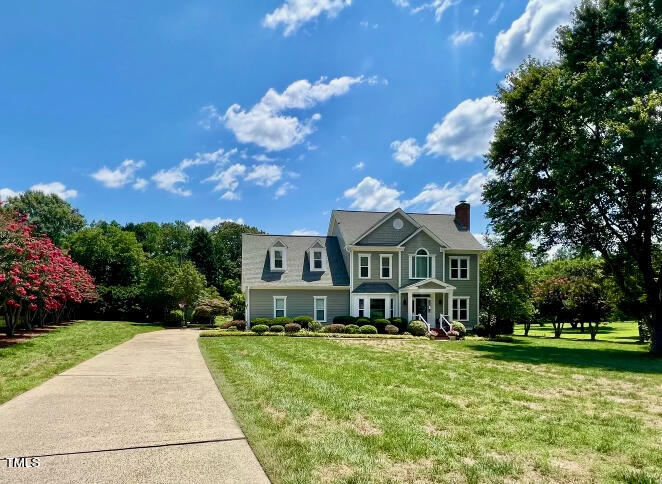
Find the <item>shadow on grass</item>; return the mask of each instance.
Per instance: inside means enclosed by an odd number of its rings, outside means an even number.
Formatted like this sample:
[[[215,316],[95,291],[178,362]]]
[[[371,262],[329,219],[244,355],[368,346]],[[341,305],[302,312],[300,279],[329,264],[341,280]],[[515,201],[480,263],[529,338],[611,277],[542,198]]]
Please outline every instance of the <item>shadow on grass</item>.
[[[553,364],[583,368],[598,368],[615,371],[624,371],[640,373],[662,374],[662,358],[655,358],[644,352],[629,350],[619,350],[611,348],[599,348],[552,346],[532,345],[521,340],[508,344],[501,344],[494,342],[489,342],[473,347],[477,351],[483,353],[482,358],[488,358],[501,361],[518,362],[534,364]],[[582,341],[587,344],[593,344],[590,342]]]

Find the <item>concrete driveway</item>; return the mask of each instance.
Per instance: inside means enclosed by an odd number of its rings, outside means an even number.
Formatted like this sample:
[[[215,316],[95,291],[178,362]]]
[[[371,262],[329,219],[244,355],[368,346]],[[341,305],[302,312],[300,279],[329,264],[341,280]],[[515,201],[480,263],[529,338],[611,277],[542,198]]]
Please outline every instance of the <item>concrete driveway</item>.
[[[0,460],[0,482],[174,482],[238,482],[257,483],[269,481],[213,381],[198,348],[196,330],[164,330],[140,335],[65,372],[0,406],[0,458],[29,457],[25,460]],[[33,457],[39,458],[39,467],[28,467]],[[9,467],[22,464],[27,467]]]

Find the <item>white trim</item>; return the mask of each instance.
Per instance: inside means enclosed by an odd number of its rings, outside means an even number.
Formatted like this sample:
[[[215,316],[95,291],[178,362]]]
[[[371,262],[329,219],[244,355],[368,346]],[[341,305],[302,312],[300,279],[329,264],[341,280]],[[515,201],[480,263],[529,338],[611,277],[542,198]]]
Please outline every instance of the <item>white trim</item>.
[[[247,324],[247,328],[250,329],[250,286],[246,286],[245,295],[245,319]]]
[[[270,270],[277,272],[285,272],[287,269],[287,247],[273,247],[273,245],[270,249]],[[282,252],[282,262],[283,268],[275,268],[275,255],[276,251]]]
[[[441,280],[444,281],[446,280],[446,274],[445,270],[446,266],[445,260],[446,262],[446,253],[445,249],[441,248],[440,247],[440,251],[442,256],[442,276]]]
[[[393,254],[380,254],[379,257],[379,278],[382,279],[389,279],[387,280],[393,279]],[[382,270],[383,272],[382,260],[384,259],[388,259],[388,267],[389,273],[388,277],[384,277]]]
[[[449,244],[442,239],[437,236],[429,229],[424,225],[420,225],[418,229],[415,231],[408,237],[401,242],[400,242],[399,246],[403,246],[407,242],[417,235],[422,231],[423,231],[429,236],[437,243],[441,246],[449,247]]]
[[[315,247],[308,250],[309,262],[309,270],[312,272],[326,272],[326,261],[324,255],[324,248]],[[320,253],[321,267],[319,269],[314,267],[314,257],[315,253]]]
[[[415,227],[420,227],[420,224],[415,221],[411,216],[406,213],[400,208],[396,208],[396,209],[386,215],[380,219],[371,227],[365,232],[353,241],[354,244],[364,238],[384,223],[390,218],[396,214],[399,214],[408,221]]]
[[[405,250],[405,247],[395,246],[381,246],[359,245],[348,245],[344,247],[348,250],[354,250],[368,252],[380,252],[386,250],[396,252],[401,252]]]
[[[431,256],[429,251],[423,247],[419,247],[419,248],[415,250],[413,254],[410,254],[410,280],[424,280],[434,278],[434,273],[431,274],[433,267],[432,267],[434,259],[430,260],[433,256]],[[428,260],[426,265],[428,273],[427,277],[419,277],[416,273],[416,259],[419,257],[426,257]],[[426,255],[418,255],[418,252],[421,250],[425,251]],[[413,265],[411,264],[413,260]]]
[[[398,286],[399,288],[402,284],[401,280],[402,280],[401,274],[402,264],[401,258],[402,252],[399,252],[398,255]]]
[[[389,300],[392,299],[394,304],[393,309],[394,317],[398,317],[399,311],[399,294],[390,292],[391,293],[366,293],[352,294],[350,301],[350,312],[352,316],[359,317],[359,300],[364,300],[364,317],[370,318],[370,303],[372,299],[385,300],[385,319],[389,319]]]
[[[313,319],[319,321],[317,322],[326,323],[327,321],[327,296],[313,296]],[[317,319],[317,309],[316,304],[317,300],[323,300],[324,302],[324,319],[322,320]]]
[[[350,290],[350,286],[342,286],[320,285],[284,285],[273,283],[271,284],[258,284],[249,287],[254,290],[342,290],[346,291]]]
[[[449,256],[449,280],[470,280],[470,256]],[[460,260],[466,260],[467,262],[466,273],[466,277],[461,277],[461,269]],[[458,277],[452,277],[453,273],[453,262],[458,260],[457,271]]]
[[[276,315],[276,300],[278,299],[282,299],[284,300],[283,309],[283,313],[284,311],[283,317],[287,317],[287,296],[278,295],[278,296],[274,295],[273,298],[273,318],[280,317]]]
[[[470,296],[456,296],[452,299],[451,308],[451,320],[454,321],[468,322],[470,318]],[[466,319],[459,318],[460,312],[459,302],[457,311],[458,313],[458,318],[455,318],[455,309],[453,306],[455,301],[459,301],[463,300],[467,300],[466,307]]]
[[[358,274],[358,278],[361,279],[370,279],[371,277],[371,254],[357,253],[358,258],[359,268]],[[368,260],[368,275],[364,278],[361,274],[362,265],[361,262],[361,258],[365,258],[366,256]]]
[[[477,274],[477,278],[476,276],[477,282],[476,286],[477,292],[477,296],[476,300],[477,308],[477,315],[476,324],[477,326],[480,322],[480,255],[481,254],[477,255],[477,268],[476,266]]]
[[[350,289],[353,289],[354,287],[353,267],[354,263],[353,264],[354,257],[354,253],[353,249],[348,250],[349,254],[350,264],[349,270],[350,284]]]
[[[413,283],[400,289],[402,292],[418,290],[425,292],[426,291],[435,291],[435,289],[427,288],[420,288],[421,285],[426,284],[431,282],[439,285],[443,287],[443,291],[455,290],[457,288],[448,283],[439,280],[434,278],[429,278],[424,280]]]

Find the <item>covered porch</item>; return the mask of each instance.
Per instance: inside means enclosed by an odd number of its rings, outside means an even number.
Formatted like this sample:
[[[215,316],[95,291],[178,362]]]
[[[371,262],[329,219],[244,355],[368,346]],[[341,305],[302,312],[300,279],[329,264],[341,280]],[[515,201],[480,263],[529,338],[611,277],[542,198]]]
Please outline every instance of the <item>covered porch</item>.
[[[410,285],[400,289],[399,294],[403,309],[402,313],[402,317],[406,317],[409,321],[416,318],[424,320],[431,328],[440,328],[445,318],[446,324],[450,319],[449,315],[452,307],[455,287],[447,283],[431,278]]]

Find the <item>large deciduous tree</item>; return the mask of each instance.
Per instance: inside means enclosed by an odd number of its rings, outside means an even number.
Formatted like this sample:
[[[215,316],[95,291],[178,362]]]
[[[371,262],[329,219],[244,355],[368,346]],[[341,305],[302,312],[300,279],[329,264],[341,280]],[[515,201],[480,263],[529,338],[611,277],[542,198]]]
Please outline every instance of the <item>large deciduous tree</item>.
[[[618,262],[625,253],[640,271],[644,295],[644,313],[651,330],[651,352],[662,356],[662,265],[653,261],[654,245],[662,236],[662,68],[660,61],[662,44],[662,2],[655,0],[603,0],[583,2],[577,9],[571,26],[561,29],[557,38],[559,60],[553,63],[525,62],[500,89],[497,96],[503,107],[504,118],[497,126],[494,140],[487,157],[487,165],[497,176],[485,186],[484,197],[489,204],[488,215],[507,243],[536,239],[548,246],[557,243],[567,243],[599,252],[621,285],[623,280]]]
[[[190,258],[197,268],[205,277],[208,284],[218,286],[218,277],[214,252],[213,241],[208,231],[202,227],[197,227],[192,230],[191,237],[191,243],[189,253]]]
[[[20,195],[9,199],[4,209],[10,212],[17,212],[27,215],[29,223],[33,226],[35,233],[45,235],[56,245],[60,246],[66,236],[80,230],[86,225],[86,221],[79,211],[64,200],[54,194],[47,195],[37,191],[28,191]]]

